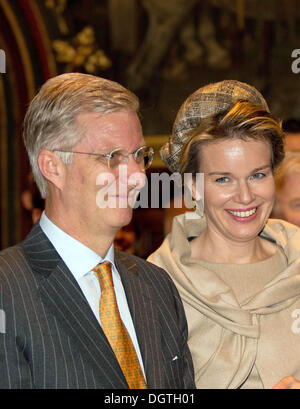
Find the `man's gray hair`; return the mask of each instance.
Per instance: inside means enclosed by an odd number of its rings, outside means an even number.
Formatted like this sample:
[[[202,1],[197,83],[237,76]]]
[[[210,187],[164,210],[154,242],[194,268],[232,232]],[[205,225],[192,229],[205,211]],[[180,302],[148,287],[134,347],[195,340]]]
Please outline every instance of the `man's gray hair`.
[[[48,183],[40,171],[38,164],[39,153],[44,149],[49,150],[57,149],[70,150],[84,137],[84,127],[79,127],[76,120],[79,114],[98,112],[102,114],[107,114],[115,112],[130,111],[137,112],[139,108],[138,98],[131,92],[116,82],[91,75],[79,73],[67,73],[49,79],[41,88],[30,104],[25,117],[23,136],[35,180],[40,191],[42,198],[46,198],[49,194]],[[72,159],[72,153],[57,152],[63,162],[68,164]]]

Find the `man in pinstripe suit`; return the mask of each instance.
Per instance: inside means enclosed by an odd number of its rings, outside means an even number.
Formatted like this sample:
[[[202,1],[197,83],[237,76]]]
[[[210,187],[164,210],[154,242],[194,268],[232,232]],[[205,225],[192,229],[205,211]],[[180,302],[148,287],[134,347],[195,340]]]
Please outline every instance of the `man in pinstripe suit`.
[[[137,114],[138,102],[135,96],[117,83],[85,74],[71,73],[53,78],[46,82],[29,106],[24,123],[24,139],[34,175],[42,196],[46,199],[45,212],[23,242],[0,253],[0,310],[3,323],[0,327],[0,388],[128,388],[128,384],[101,326],[98,309],[101,290],[92,268],[105,259],[111,263],[114,286],[120,315],[133,343],[148,388],[194,388],[192,360],[187,346],[187,324],[179,295],[168,275],[161,269],[139,258],[114,250],[113,243],[116,232],[131,220],[132,208],[127,201],[136,194],[136,187],[131,176],[142,172],[151,161],[152,151],[145,146]],[[101,176],[112,176],[116,187],[113,195],[109,189],[102,199],[112,194],[116,206],[101,206],[99,192],[111,182]],[[126,170],[126,181],[118,172],[121,167]]]

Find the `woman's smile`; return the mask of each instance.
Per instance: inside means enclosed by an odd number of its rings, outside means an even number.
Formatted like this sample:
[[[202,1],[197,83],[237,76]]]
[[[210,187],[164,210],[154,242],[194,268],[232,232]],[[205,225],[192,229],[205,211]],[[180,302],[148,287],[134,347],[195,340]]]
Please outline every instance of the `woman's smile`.
[[[251,221],[257,217],[259,206],[245,209],[226,209],[227,212],[231,215],[233,219],[239,222],[247,222]]]

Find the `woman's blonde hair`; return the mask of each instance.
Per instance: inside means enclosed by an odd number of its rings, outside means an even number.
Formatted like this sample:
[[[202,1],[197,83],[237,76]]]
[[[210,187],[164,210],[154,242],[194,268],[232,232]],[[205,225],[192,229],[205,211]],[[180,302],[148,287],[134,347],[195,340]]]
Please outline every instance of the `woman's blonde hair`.
[[[248,139],[248,138],[265,141],[269,143],[271,148],[271,165],[273,170],[280,164],[284,157],[284,134],[282,130],[281,125],[271,114],[260,106],[252,102],[245,100],[238,100],[227,110],[203,119],[190,133],[189,138],[183,150],[180,160],[180,174],[187,173],[196,174],[199,170],[201,158],[201,147],[205,144],[229,138]]]

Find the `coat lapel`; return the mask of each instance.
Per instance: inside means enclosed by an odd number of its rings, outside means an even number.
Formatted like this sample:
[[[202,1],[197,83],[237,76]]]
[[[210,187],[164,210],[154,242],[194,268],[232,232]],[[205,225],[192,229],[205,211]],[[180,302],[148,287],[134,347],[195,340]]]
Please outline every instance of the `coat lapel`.
[[[75,348],[79,350],[86,362],[88,360],[95,373],[95,378],[102,380],[98,383],[104,388],[128,388],[126,381],[110,346],[101,328],[76,281],[50,242],[37,224],[30,234],[22,244],[25,256],[37,280],[41,299],[45,306],[56,318],[60,326],[69,337]]]
[[[161,343],[161,332],[157,315],[157,309],[153,301],[155,298],[152,293],[152,289],[143,278],[141,279],[137,266],[134,261],[122,253],[116,251],[116,265],[117,269],[120,274],[127,298],[128,303],[135,328],[143,360],[147,381],[148,388],[164,389],[164,376],[162,364],[162,351],[160,347]]]

